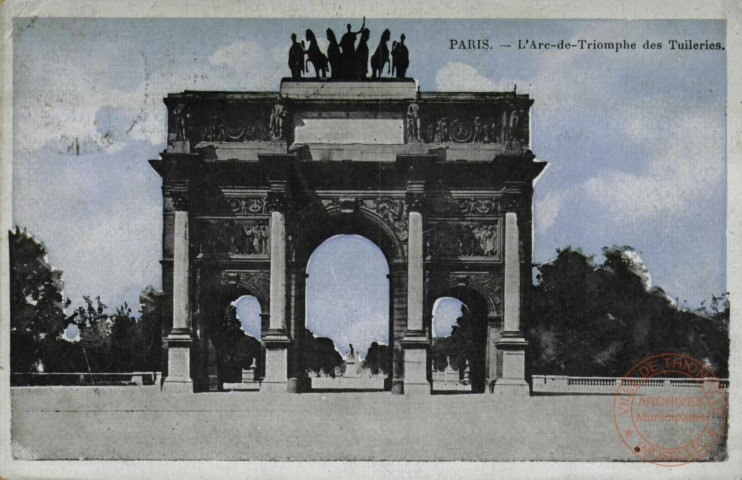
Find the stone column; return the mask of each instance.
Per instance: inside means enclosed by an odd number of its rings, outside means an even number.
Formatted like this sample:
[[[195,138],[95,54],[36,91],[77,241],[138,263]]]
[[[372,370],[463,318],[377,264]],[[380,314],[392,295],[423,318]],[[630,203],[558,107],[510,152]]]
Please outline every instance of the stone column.
[[[404,353],[404,394],[411,394],[422,393],[427,394],[431,393],[431,386],[428,380],[427,369],[427,360],[429,344],[424,328],[423,321],[424,298],[423,231],[422,203],[423,187],[423,182],[408,182],[407,203],[409,213],[408,232],[408,266],[407,299],[407,330],[402,342]]]
[[[269,200],[271,209],[270,232],[270,300],[269,329],[263,337],[263,342],[266,348],[265,371],[265,376],[261,385],[261,392],[288,392],[288,359],[287,350],[291,342],[286,330],[287,283],[286,245],[285,208],[285,192],[272,191]]]
[[[505,219],[504,288],[504,328],[500,339],[496,344],[502,364],[500,377],[495,381],[493,392],[498,394],[517,395],[529,395],[529,387],[525,379],[525,352],[528,342],[524,339],[520,328],[521,304],[521,280],[520,241],[516,212],[507,212]]]
[[[173,253],[173,286],[172,290],[173,308],[173,322],[171,331],[167,338],[168,352],[168,375],[163,382],[163,390],[181,393],[193,393],[193,383],[190,369],[191,363],[191,351],[193,340],[191,328],[189,292],[190,273],[189,268],[189,228],[186,193],[172,196],[175,210],[174,216]]]

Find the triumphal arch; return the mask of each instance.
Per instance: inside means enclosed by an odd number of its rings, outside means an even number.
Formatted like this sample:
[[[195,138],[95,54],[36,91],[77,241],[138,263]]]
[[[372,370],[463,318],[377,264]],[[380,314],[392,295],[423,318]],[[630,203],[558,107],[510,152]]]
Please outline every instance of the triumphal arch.
[[[167,363],[164,390],[192,392],[208,388],[209,365],[206,352],[211,331],[226,302],[244,293],[257,297],[263,312],[262,341],[267,354],[261,392],[300,392],[308,389],[300,353],[304,343],[306,266],[310,255],[325,239],[338,234],[359,234],[376,243],[388,260],[390,289],[389,332],[393,369],[388,388],[393,393],[431,393],[430,343],[432,303],[441,296],[453,294],[478,310],[479,361],[471,368],[480,372],[479,392],[528,394],[524,365],[527,346],[520,329],[521,313],[531,283],[533,183],[545,167],[530,150],[529,112],[532,101],[527,95],[510,92],[421,92],[414,78],[359,79],[284,78],[277,92],[221,92],[189,91],[168,95],[168,146],[159,159],[151,162],[163,179],[163,284],[166,296]]]

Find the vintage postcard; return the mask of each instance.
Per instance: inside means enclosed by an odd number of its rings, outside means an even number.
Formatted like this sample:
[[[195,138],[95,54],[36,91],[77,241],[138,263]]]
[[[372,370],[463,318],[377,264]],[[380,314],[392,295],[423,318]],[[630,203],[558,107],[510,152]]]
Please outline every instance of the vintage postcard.
[[[2,476],[51,478],[120,475],[141,477],[245,474],[280,478],[329,475],[429,477],[572,477],[578,467],[585,477],[688,475],[694,478],[732,478],[740,472],[739,430],[734,428],[737,338],[729,318],[735,292],[735,150],[738,137],[739,14],[723,1],[701,16],[690,3],[622,16],[572,1],[563,10],[481,6],[483,15],[433,11],[428,15],[391,5],[289,9],[202,11],[115,8],[7,2],[5,9],[4,163],[2,369],[7,430]],[[198,461],[220,461],[221,474]]]

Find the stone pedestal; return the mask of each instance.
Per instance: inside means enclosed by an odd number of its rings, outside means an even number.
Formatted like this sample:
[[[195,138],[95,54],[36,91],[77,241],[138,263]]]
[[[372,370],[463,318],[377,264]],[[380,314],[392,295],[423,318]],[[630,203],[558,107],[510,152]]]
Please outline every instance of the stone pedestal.
[[[163,383],[162,389],[167,392],[184,393],[193,393],[193,382],[190,375],[191,351],[193,340],[188,330],[182,330],[179,332],[174,329],[167,338],[168,352],[168,374]]]
[[[431,394],[431,385],[428,380],[427,371],[428,367],[427,362],[429,343],[423,335],[406,337],[402,341],[404,361],[404,394]]]
[[[525,353],[528,343],[522,336],[520,332],[503,332],[502,338],[496,344],[502,362],[501,375],[494,383],[493,390],[494,394],[505,395],[529,396],[530,392],[529,386],[525,379]]]
[[[266,393],[286,393],[290,391],[289,380],[287,376],[288,366],[288,348],[291,342],[289,338],[285,335],[277,334],[267,335],[262,339],[266,347],[265,372],[265,376],[261,384],[260,391]]]

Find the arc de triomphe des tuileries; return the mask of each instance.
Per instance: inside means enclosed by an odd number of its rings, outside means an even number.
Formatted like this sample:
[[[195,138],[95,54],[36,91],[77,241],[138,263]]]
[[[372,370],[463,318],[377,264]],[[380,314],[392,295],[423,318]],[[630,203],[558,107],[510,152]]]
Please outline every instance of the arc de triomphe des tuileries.
[[[361,234],[382,249],[389,265],[389,342],[392,347],[393,373],[388,385],[392,393],[431,393],[429,348],[433,302],[441,296],[456,296],[477,314],[478,359],[471,366],[473,376],[482,379],[473,387],[482,392],[528,395],[525,373],[526,343],[520,329],[521,310],[531,283],[533,185],[545,166],[530,150],[530,96],[511,92],[420,92],[414,79],[342,80],[283,79],[279,92],[186,92],[168,95],[168,148],[152,164],[163,180],[163,276],[167,362],[164,390],[190,392],[209,389],[208,343],[213,326],[228,304],[241,295],[254,295],[263,312],[262,342],[266,350],[265,375],[260,392],[302,392],[308,388],[299,352],[304,344],[306,265],[313,250],[336,234]]]

